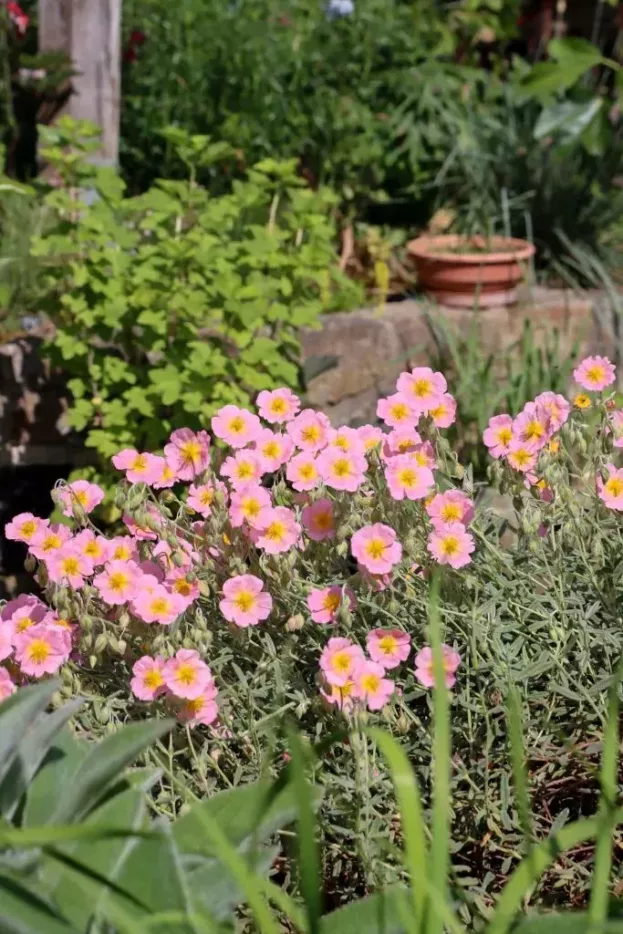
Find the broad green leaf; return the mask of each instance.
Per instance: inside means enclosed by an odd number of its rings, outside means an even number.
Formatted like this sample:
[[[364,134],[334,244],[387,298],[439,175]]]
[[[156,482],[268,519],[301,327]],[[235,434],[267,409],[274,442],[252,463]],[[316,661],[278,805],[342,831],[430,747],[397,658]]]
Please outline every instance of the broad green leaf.
[[[549,913],[539,917],[534,917],[521,921],[513,930],[515,934],[586,934],[590,929],[590,920],[588,914],[582,913],[572,913],[567,912],[560,914],[553,914]],[[623,919],[606,921],[598,928],[599,934],[623,934]]]
[[[56,912],[36,894],[21,883],[4,875],[0,875],[0,934],[76,934],[75,930]]]
[[[44,712],[48,705],[52,696],[59,686],[58,680],[39,683],[23,688],[12,695],[0,704],[0,783],[4,778],[18,752],[23,739],[32,723]]]
[[[581,73],[602,63],[602,56],[600,50],[586,39],[573,37],[552,39],[547,46],[550,57],[554,58],[563,67],[572,67],[580,70]]]
[[[403,909],[411,903],[411,895],[404,887],[396,887],[358,900],[323,917],[320,924],[320,934],[409,934],[402,920],[401,903]]]
[[[77,741],[68,731],[62,731],[42,767],[30,785],[27,793],[25,810],[21,824],[26,827],[38,827],[46,824],[51,820],[53,808],[79,769],[89,750],[87,743]]]
[[[161,720],[135,723],[131,723],[95,745],[90,747],[77,772],[69,778],[66,785],[61,791],[60,798],[50,820],[55,823],[74,822],[85,816],[103,796],[108,786],[119,777],[125,767],[131,764],[144,749],[169,730],[172,724],[171,720]]]
[[[539,140],[559,131],[568,137],[575,139],[579,138],[603,107],[603,99],[596,97],[586,102],[578,103],[567,101],[556,102],[545,108],[541,113],[534,129],[534,138]]]

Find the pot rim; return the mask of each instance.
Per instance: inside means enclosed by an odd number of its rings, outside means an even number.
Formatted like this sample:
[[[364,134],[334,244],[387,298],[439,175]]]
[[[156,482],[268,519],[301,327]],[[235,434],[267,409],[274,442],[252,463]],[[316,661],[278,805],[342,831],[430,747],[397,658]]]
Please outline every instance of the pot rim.
[[[408,242],[408,251],[412,256],[429,261],[438,261],[460,265],[490,265],[504,263],[514,263],[520,260],[527,260],[535,254],[536,249],[533,244],[523,239],[500,236],[489,237],[489,242],[493,247],[510,246],[514,249],[495,252],[461,253],[447,252],[443,251],[444,246],[449,248],[464,242],[485,243],[485,237],[467,237],[459,235],[423,235]]]

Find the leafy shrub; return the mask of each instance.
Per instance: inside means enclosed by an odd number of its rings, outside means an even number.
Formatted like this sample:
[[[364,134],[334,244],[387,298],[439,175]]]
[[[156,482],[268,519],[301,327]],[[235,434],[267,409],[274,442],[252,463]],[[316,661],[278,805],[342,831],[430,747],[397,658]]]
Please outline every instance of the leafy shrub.
[[[619,656],[623,471],[613,465],[621,442],[622,417],[608,392],[616,376],[608,360],[591,357],[573,372],[583,390],[572,404],[559,394],[542,393],[519,414],[495,416],[484,435],[493,457],[490,474],[504,497],[494,510],[490,492],[474,505],[471,471],[462,468],[442,432],[452,424],[454,405],[443,376],[424,367],[399,377],[396,394],[379,402],[379,414],[393,430],[332,428],[324,416],[304,409],[289,389],[259,394],[257,407],[266,426],[250,411],[226,405],[210,421],[216,445],[205,432],[174,431],[161,457],[124,449],[113,461],[127,475],[115,494],[130,533],[110,540],[99,535],[88,517],[103,492],[88,481],[59,488],[55,496],[71,524],[55,527],[26,513],[7,526],[7,537],[26,542],[47,602],[25,596],[3,607],[0,633],[10,669],[31,678],[60,669],[66,696],[86,690],[95,706],[80,716],[93,732],[147,709],[174,711],[182,721],[171,764],[202,795],[278,767],[287,749],[275,731],[280,715],[290,710],[311,738],[324,739],[342,717],[357,727],[376,719],[402,738],[428,798],[432,782],[429,689],[434,679],[427,629],[428,576],[439,571],[444,666],[453,694],[454,873],[464,896],[466,917],[486,914],[501,880],[519,855],[522,838],[511,799],[504,695],[514,682],[523,710],[535,805],[534,832],[538,837],[580,815],[597,794],[590,763],[602,735],[605,691]],[[373,742],[363,739],[337,748],[315,775],[326,791],[321,813],[327,856],[327,884],[336,902],[398,876],[392,847],[401,834],[392,817],[390,782]],[[590,852],[584,851],[573,866],[550,870],[546,897],[583,899]],[[173,810],[179,802],[175,784],[168,802]]]
[[[123,198],[123,183],[114,174],[93,168],[84,159],[97,143],[95,129],[64,119],[46,134],[45,156],[59,172],[63,184],[46,195],[44,202],[56,221],[33,245],[33,253],[41,259],[46,274],[42,304],[57,328],[48,350],[51,360],[67,372],[73,400],[68,419],[73,428],[87,431],[86,444],[106,459],[125,445],[159,448],[173,428],[207,426],[210,416],[225,403],[246,404],[258,390],[281,384],[299,385],[297,329],[316,324],[320,312],[331,305],[333,284],[339,284],[341,300],[359,301],[359,289],[341,276],[334,263],[334,228],[330,214],[334,199],[328,191],[311,192],[296,176],[293,163],[260,162],[230,194],[213,200],[194,180],[198,165],[209,165],[222,156],[223,146],[173,129],[166,135],[190,170],[189,181],[161,181],[139,198]],[[90,192],[89,204],[78,197],[78,189]]]

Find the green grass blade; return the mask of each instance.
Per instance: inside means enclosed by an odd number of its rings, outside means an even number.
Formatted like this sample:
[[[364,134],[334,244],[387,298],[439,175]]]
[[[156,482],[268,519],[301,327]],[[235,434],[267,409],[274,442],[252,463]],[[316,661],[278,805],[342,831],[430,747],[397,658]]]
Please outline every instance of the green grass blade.
[[[322,889],[319,852],[316,840],[314,812],[311,803],[312,798],[305,774],[305,754],[299,737],[294,730],[289,730],[288,738],[292,753],[290,772],[296,793],[298,808],[298,850],[300,882],[310,934],[318,934],[322,915]]]
[[[526,768],[526,758],[521,723],[521,704],[516,688],[512,685],[508,697],[508,729],[513,777],[515,792],[515,801],[524,838],[524,844],[526,855],[530,855],[534,841],[534,833],[532,819],[532,813]]]

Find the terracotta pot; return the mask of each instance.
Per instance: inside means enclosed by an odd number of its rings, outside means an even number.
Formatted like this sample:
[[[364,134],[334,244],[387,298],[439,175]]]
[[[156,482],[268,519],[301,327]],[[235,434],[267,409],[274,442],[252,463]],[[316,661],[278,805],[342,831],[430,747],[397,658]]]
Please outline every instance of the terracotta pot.
[[[424,235],[410,242],[408,248],[410,255],[414,257],[418,276],[418,284],[441,304],[464,307],[485,307],[514,304],[517,300],[517,286],[525,278],[528,268],[528,260],[535,254],[535,247],[527,241],[505,237],[477,238],[466,238],[455,235],[432,236]],[[472,244],[479,250],[470,253],[467,248]],[[462,247],[463,252],[452,252],[458,247]]]

